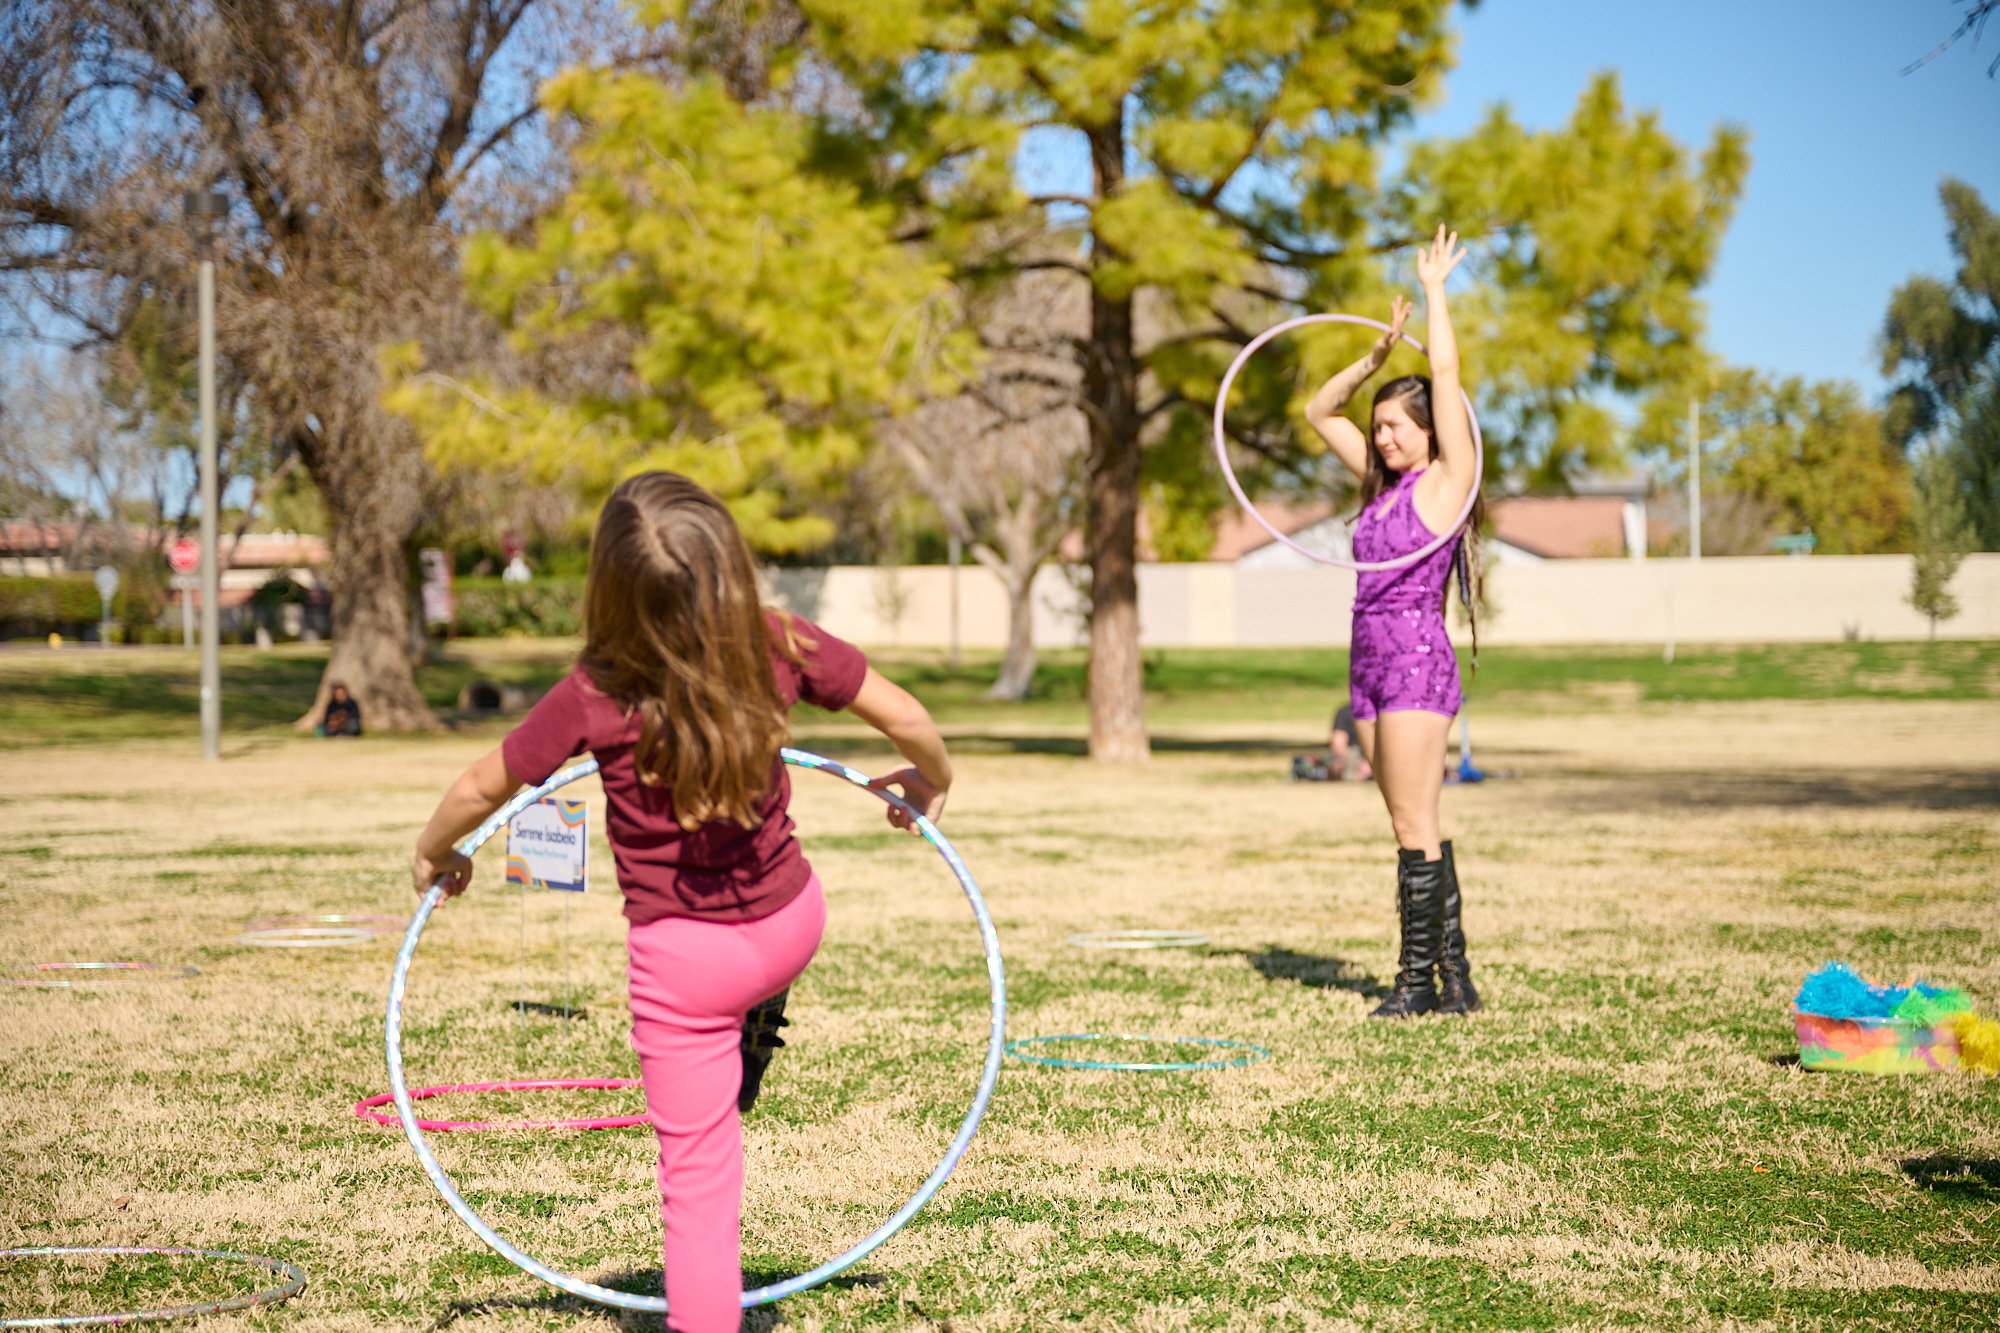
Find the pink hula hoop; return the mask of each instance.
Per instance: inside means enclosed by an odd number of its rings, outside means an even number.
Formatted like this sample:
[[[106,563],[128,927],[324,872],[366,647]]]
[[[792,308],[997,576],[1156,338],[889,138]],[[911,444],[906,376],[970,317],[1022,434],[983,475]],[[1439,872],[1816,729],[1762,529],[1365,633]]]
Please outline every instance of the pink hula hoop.
[[[1248,515],[1278,542],[1317,563],[1363,572],[1381,571],[1405,567],[1421,560],[1457,538],[1470,516],[1479,493],[1483,467],[1483,437],[1469,396],[1460,391],[1468,416],[1475,448],[1474,471],[1475,481],[1460,512],[1446,532],[1412,553],[1386,561],[1362,562],[1319,554],[1290,539],[1262,516],[1238,482],[1228,458],[1225,424],[1226,404],[1234,379],[1248,360],[1263,344],[1293,329],[1315,323],[1334,322],[1360,325],[1388,332],[1391,326],[1365,317],[1336,313],[1323,313],[1297,317],[1274,326],[1244,346],[1229,365],[1218,391],[1213,420],[1213,440],[1218,461],[1229,489]],[[1428,358],[1428,349],[1408,334],[1398,334],[1399,340]]]
[[[446,1085],[409,1089],[410,1098],[416,1100],[457,1093],[546,1090],[616,1090],[641,1086],[641,1080],[634,1078],[601,1079],[520,1079]],[[418,1127],[426,1132],[485,1131],[524,1129],[559,1129],[592,1130],[638,1127],[651,1123],[645,1114],[623,1116],[561,1120],[470,1121],[456,1120],[417,1120]],[[400,1126],[401,1122],[395,1114],[382,1114],[370,1109],[393,1102],[393,1094],[386,1093],[364,1099],[353,1106],[355,1116],[386,1126]]]

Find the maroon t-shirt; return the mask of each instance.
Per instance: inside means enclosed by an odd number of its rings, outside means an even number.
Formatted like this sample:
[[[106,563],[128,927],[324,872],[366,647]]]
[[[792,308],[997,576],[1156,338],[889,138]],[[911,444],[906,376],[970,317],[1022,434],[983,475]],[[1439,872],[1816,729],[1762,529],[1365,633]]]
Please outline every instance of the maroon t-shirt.
[[[763,822],[751,830],[725,819],[709,820],[690,833],[677,823],[667,790],[640,782],[633,756],[641,731],[639,714],[598,691],[580,666],[553,688],[506,738],[501,749],[509,772],[526,784],[539,785],[576,754],[587,751],[597,759],[609,809],[607,830],[625,900],[624,914],[635,926],[671,916],[726,922],[756,920],[781,910],[804,888],[811,874],[788,817],[789,777],[782,760],[774,761],[771,788],[757,808]],[[775,650],[785,631],[777,616],[767,613],[775,681],[787,706],[802,700],[835,712],[849,706],[860,691],[868,666],[863,652],[797,616],[791,621],[806,662],[797,667]]]

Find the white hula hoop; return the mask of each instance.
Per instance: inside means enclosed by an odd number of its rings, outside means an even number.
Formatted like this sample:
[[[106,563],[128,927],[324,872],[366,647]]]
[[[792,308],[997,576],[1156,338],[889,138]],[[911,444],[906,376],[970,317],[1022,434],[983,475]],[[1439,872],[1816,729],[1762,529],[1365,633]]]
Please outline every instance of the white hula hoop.
[[[1365,317],[1336,313],[1323,313],[1297,317],[1274,326],[1243,347],[1228,368],[1218,391],[1213,421],[1213,440],[1218,461],[1229,489],[1248,515],[1278,542],[1317,563],[1364,572],[1384,571],[1406,567],[1424,558],[1456,539],[1468,520],[1479,495],[1483,466],[1483,437],[1469,396],[1460,390],[1471,427],[1475,449],[1473,485],[1458,516],[1447,529],[1428,544],[1404,556],[1377,562],[1356,561],[1317,553],[1290,539],[1262,516],[1239,483],[1228,458],[1225,413],[1229,391],[1239,371],[1263,344],[1298,327],[1318,323],[1346,323],[1389,331],[1391,326]],[[1407,334],[1398,334],[1400,340],[1428,358],[1427,348]]]
[[[329,947],[368,942],[376,938],[375,932],[361,927],[290,926],[246,931],[236,937],[236,943],[263,947],[288,948]]]
[[[1204,933],[1158,929],[1142,929],[1119,931],[1082,933],[1069,936],[1065,942],[1078,947],[1095,949],[1126,950],[1181,948],[1198,947],[1210,943],[1210,937]]]
[[[742,1307],[769,1303],[819,1285],[856,1264],[896,1234],[943,1186],[968,1148],[996,1087],[1004,1053],[1006,1000],[1004,971],[996,932],[982,896],[957,851],[929,819],[892,792],[869,787],[869,776],[835,761],[786,746],[780,753],[785,764],[824,772],[859,787],[909,816],[918,833],[942,856],[972,909],[984,952],[989,988],[989,1028],[984,1062],[970,1106],[942,1158],[912,1196],[881,1225],[847,1251],[805,1273],[741,1293]],[[574,1296],[606,1306],[658,1314],[667,1313],[666,1298],[618,1291],[560,1272],[511,1245],[466,1203],[432,1152],[416,1114],[411,1090],[406,1086],[402,1053],[402,1006],[414,950],[430,917],[443,898],[441,887],[429,888],[405,935],[391,974],[385,1024],[385,1047],[391,1092],[402,1127],[426,1174],[452,1211],[497,1254],[524,1272]],[[593,757],[559,771],[540,786],[520,792],[457,845],[468,856],[520,811],[553,790],[599,770]]]

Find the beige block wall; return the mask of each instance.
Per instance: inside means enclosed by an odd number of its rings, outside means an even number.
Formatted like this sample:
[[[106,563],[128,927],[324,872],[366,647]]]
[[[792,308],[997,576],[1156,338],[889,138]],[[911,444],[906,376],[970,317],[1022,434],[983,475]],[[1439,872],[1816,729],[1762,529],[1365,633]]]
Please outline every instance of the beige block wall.
[[[1920,639],[1930,634],[1929,624],[1906,601],[1913,577],[1910,556],[1780,556],[1719,559],[1577,560],[1503,566],[1490,572],[1499,612],[1481,634],[1495,643],[1650,643],[1672,638],[1688,642],[1787,642]],[[1968,556],[1950,587],[1963,609],[1936,629],[1941,638],[2000,638],[2000,554]]]
[[[1481,623],[1482,642],[1506,644],[1717,642],[1787,642],[1925,638],[1929,624],[1906,603],[1913,565],[1908,556],[1809,556],[1646,560],[1569,560],[1493,567],[1487,572],[1498,612]],[[1348,636],[1355,575],[1337,568],[1250,568],[1221,564],[1155,564],[1139,568],[1142,639],[1149,646],[1345,646]],[[943,566],[771,571],[773,597],[844,638],[870,646],[943,647],[950,643],[951,572]],[[2000,554],[1968,556],[1951,585],[1962,613],[1937,627],[1939,638],[2000,638]],[[967,648],[1001,648],[1006,643],[1007,605],[1002,583],[986,569],[968,563],[959,571],[959,642]],[[1083,601],[1062,568],[1041,570],[1034,591],[1037,646],[1066,647],[1083,643]]]

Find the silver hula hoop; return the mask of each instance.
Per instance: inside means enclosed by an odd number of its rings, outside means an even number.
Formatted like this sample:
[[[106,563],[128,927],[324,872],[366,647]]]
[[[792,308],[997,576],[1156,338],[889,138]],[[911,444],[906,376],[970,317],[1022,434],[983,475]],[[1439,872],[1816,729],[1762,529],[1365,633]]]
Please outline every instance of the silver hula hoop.
[[[192,1256],[262,1267],[286,1279],[281,1285],[222,1300],[136,1311],[68,1316],[15,1317],[0,1319],[0,1329],[35,1328],[68,1328],[99,1325],[118,1325],[142,1321],[162,1321],[225,1312],[285,1301],[298,1294],[307,1284],[307,1274],[296,1265],[262,1256],[215,1250],[145,1246],[38,1246],[0,1250],[0,1258],[23,1258],[68,1255],[139,1255]]]
[[[25,987],[64,988],[131,984],[156,980],[176,980],[200,976],[198,969],[188,965],[129,962],[51,962],[10,967],[0,970],[0,984]]]
[[[260,947],[293,948],[333,947],[354,943],[365,943],[376,938],[375,932],[359,926],[286,926],[247,930],[236,937],[236,943]]]
[[[940,853],[960,885],[974,914],[984,949],[990,991],[990,1025],[985,1061],[972,1103],[940,1162],[914,1193],[884,1224],[844,1253],[806,1273],[741,1294],[742,1307],[769,1303],[819,1285],[858,1263],[892,1237],[938,1192],[964,1155],[990,1101],[1001,1068],[1005,1044],[1005,980],[996,932],[977,885],[955,849],[931,821],[894,794],[869,788],[869,776],[835,761],[788,747],[781,752],[785,764],[829,773],[871,793],[910,816],[920,835]],[[454,1213],[500,1256],[532,1276],[579,1298],[616,1308],[665,1314],[666,1299],[620,1292],[560,1272],[516,1248],[493,1229],[463,1200],[427,1143],[405,1081],[401,1048],[402,1005],[413,955],[424,928],[444,894],[434,885],[424,896],[402,942],[392,974],[385,1021],[385,1047],[391,1091],[402,1127],[424,1170]],[[598,771],[592,758],[558,772],[539,787],[519,793],[457,846],[467,856],[505,826],[515,813],[557,789]]]
[[[1210,943],[1210,936],[1198,932],[1158,929],[1139,929],[1118,931],[1079,933],[1067,937],[1066,943],[1082,948],[1113,950],[1142,950],[1198,947]]]
[[[1382,571],[1405,567],[1423,559],[1455,539],[1468,520],[1478,496],[1483,469],[1483,437],[1469,396],[1460,388],[1475,445],[1474,483],[1460,512],[1444,533],[1410,554],[1379,562],[1356,561],[1317,553],[1292,540],[1263,517],[1240,484],[1228,459],[1225,412],[1229,391],[1238,373],[1260,346],[1291,330],[1314,323],[1346,323],[1389,331],[1389,325],[1365,317],[1336,313],[1323,313],[1297,317],[1274,326],[1243,347],[1228,367],[1218,392],[1213,419],[1213,441],[1220,468],[1229,489],[1251,519],[1278,542],[1315,562],[1362,572]],[[1427,348],[1407,334],[1398,334],[1399,340],[1428,358]]]

